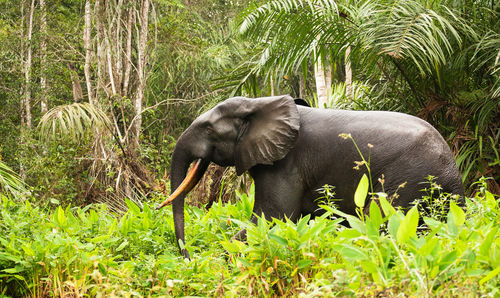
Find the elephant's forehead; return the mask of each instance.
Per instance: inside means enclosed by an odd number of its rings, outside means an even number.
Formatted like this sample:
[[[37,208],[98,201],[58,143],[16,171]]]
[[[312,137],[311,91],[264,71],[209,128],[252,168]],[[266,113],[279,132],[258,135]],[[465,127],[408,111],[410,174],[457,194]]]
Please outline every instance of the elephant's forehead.
[[[199,124],[212,123],[221,117],[221,112],[215,107],[210,110],[205,112],[199,116],[195,119],[194,123]]]
[[[209,122],[213,124],[225,116],[231,115],[240,106],[246,104],[243,97],[233,97],[235,98],[230,98],[218,104],[213,108],[205,112],[196,118],[195,122],[200,124]]]

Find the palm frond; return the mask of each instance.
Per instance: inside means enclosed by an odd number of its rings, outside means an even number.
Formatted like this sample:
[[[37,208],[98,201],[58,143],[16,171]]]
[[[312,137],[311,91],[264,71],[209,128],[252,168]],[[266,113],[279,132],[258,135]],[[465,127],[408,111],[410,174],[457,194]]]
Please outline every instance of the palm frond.
[[[496,98],[500,97],[500,34],[493,31],[489,31],[484,37],[479,40],[474,53],[473,60],[477,62],[476,70],[480,70],[482,68],[486,69],[488,73],[492,76],[493,82],[491,93],[492,98]]]
[[[17,199],[22,199],[27,192],[26,186],[23,180],[11,169],[4,163],[0,160],[0,194],[4,194],[9,195]]]
[[[55,139],[68,139],[74,141],[78,141],[89,132],[93,132],[93,128],[101,131],[107,127],[110,127],[110,120],[103,111],[93,105],[86,103],[72,103],[74,104],[63,105],[53,108],[42,117],[38,126],[39,127],[41,136],[50,140]]]
[[[372,15],[368,16],[361,22],[360,33],[364,45],[375,53],[387,55],[399,60],[409,60],[422,76],[431,74],[440,66],[446,64],[451,54],[462,45],[463,40],[460,32],[466,30],[467,25],[450,10],[444,7],[430,8],[418,1],[387,1],[392,2],[390,6],[386,3],[375,5]]]
[[[240,32],[246,35],[249,39],[256,40],[262,44],[263,48],[258,63],[258,67],[261,71],[276,68],[283,73],[293,70],[297,70],[303,62],[310,58],[315,54],[313,59],[317,59],[321,55],[324,59],[326,47],[331,50],[342,44],[340,40],[345,41],[350,36],[346,33],[350,24],[343,24],[338,4],[334,1],[294,1],[276,0],[267,3],[247,13],[246,17],[239,23]]]

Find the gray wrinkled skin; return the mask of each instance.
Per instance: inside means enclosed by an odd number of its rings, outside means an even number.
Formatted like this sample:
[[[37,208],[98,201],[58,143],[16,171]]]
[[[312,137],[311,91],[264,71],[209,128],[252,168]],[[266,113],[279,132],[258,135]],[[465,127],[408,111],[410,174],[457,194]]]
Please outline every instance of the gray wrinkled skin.
[[[416,117],[396,112],[328,110],[295,105],[293,99],[289,95],[252,99],[240,97],[228,99],[197,118],[179,139],[172,158],[171,177],[171,190],[176,189],[184,178],[190,162],[201,157],[203,170],[212,162],[224,166],[235,166],[238,174],[248,171],[254,179],[256,188],[254,214],[278,218],[287,217],[294,221],[304,214],[320,215],[321,211],[315,199],[319,197],[317,190],[326,184],[335,186],[338,209],[349,214],[355,214],[354,193],[361,177],[367,171],[363,165],[358,171],[352,167],[361,159],[351,139],[342,139],[339,134],[351,134],[367,160],[369,153],[368,143],[374,146],[371,150],[371,168],[375,192],[382,192],[382,186],[377,180],[383,174],[385,178],[384,189],[390,196],[405,181],[407,186],[398,190],[399,197],[392,203],[396,206],[407,207],[413,200],[421,196],[422,183],[429,174],[435,176],[443,191],[464,196],[463,187],[458,169],[448,146],[440,134],[428,123]],[[184,194],[173,202],[173,207],[176,237],[184,242]],[[236,237],[241,239],[246,236],[243,230]],[[184,256],[190,257],[184,250]],[[255,222],[255,215],[251,220]]]

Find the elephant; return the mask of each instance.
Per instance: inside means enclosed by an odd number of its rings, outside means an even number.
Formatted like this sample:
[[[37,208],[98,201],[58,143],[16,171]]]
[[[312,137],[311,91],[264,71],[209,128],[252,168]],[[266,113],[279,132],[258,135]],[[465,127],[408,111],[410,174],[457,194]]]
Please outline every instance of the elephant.
[[[373,177],[385,176],[384,183],[374,182],[374,192],[386,191],[389,195],[397,191],[398,197],[391,204],[407,209],[414,199],[421,197],[422,184],[428,175],[435,176],[443,191],[463,196],[464,192],[461,177],[449,146],[436,129],[422,119],[402,113],[383,111],[356,111],[313,108],[296,104],[289,95],[256,98],[234,97],[224,101],[197,117],[178,139],[172,157],[170,173],[172,195],[156,208],[172,203],[176,240],[184,242],[184,197],[198,182],[211,162],[224,166],[234,166],[238,175],[248,171],[255,184],[255,201],[251,221],[256,222],[256,215],[263,215],[267,218],[288,218],[295,222],[304,214],[319,215],[325,210],[318,207],[317,198],[321,196],[317,190],[326,184],[334,186],[337,209],[348,214],[356,214],[356,206],[353,199],[356,188],[366,168],[356,169],[355,161],[362,160],[353,139],[366,159],[370,154],[370,169]],[[189,258],[187,250],[181,248],[181,254]],[[353,140],[341,138],[344,134],[350,134]],[[244,239],[245,230],[237,234]],[[399,187],[406,182],[405,188]],[[187,171],[194,160],[194,165]]]

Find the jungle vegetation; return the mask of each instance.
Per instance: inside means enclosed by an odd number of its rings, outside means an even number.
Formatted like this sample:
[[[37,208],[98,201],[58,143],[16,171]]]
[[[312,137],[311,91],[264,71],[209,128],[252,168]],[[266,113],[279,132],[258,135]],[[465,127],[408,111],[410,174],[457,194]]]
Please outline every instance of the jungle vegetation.
[[[447,295],[496,296],[500,287],[500,206],[500,2],[492,0],[463,1],[387,0],[199,0],[0,0],[0,295],[12,296],[121,295],[138,296],[159,295],[246,296],[305,295]],[[154,207],[168,192],[169,161],[177,138],[196,116],[228,97],[239,95],[252,97],[289,94],[320,108],[400,111],[421,117],[435,126],[449,143],[461,172],[468,197],[465,210],[452,203],[448,209],[437,208],[447,198],[430,179],[424,199],[433,201],[434,210],[414,208],[405,215],[397,210],[370,205],[371,216],[347,217],[325,200],[326,216],[310,220],[306,216],[296,223],[262,218],[256,226],[249,226],[248,243],[228,240],[248,223],[254,191],[249,176],[236,177],[233,170],[213,166],[189,199],[186,221],[191,261],[182,259],[177,251],[170,208],[155,212]],[[343,219],[351,223],[349,228],[338,224]],[[419,220],[426,226],[417,228]]]

